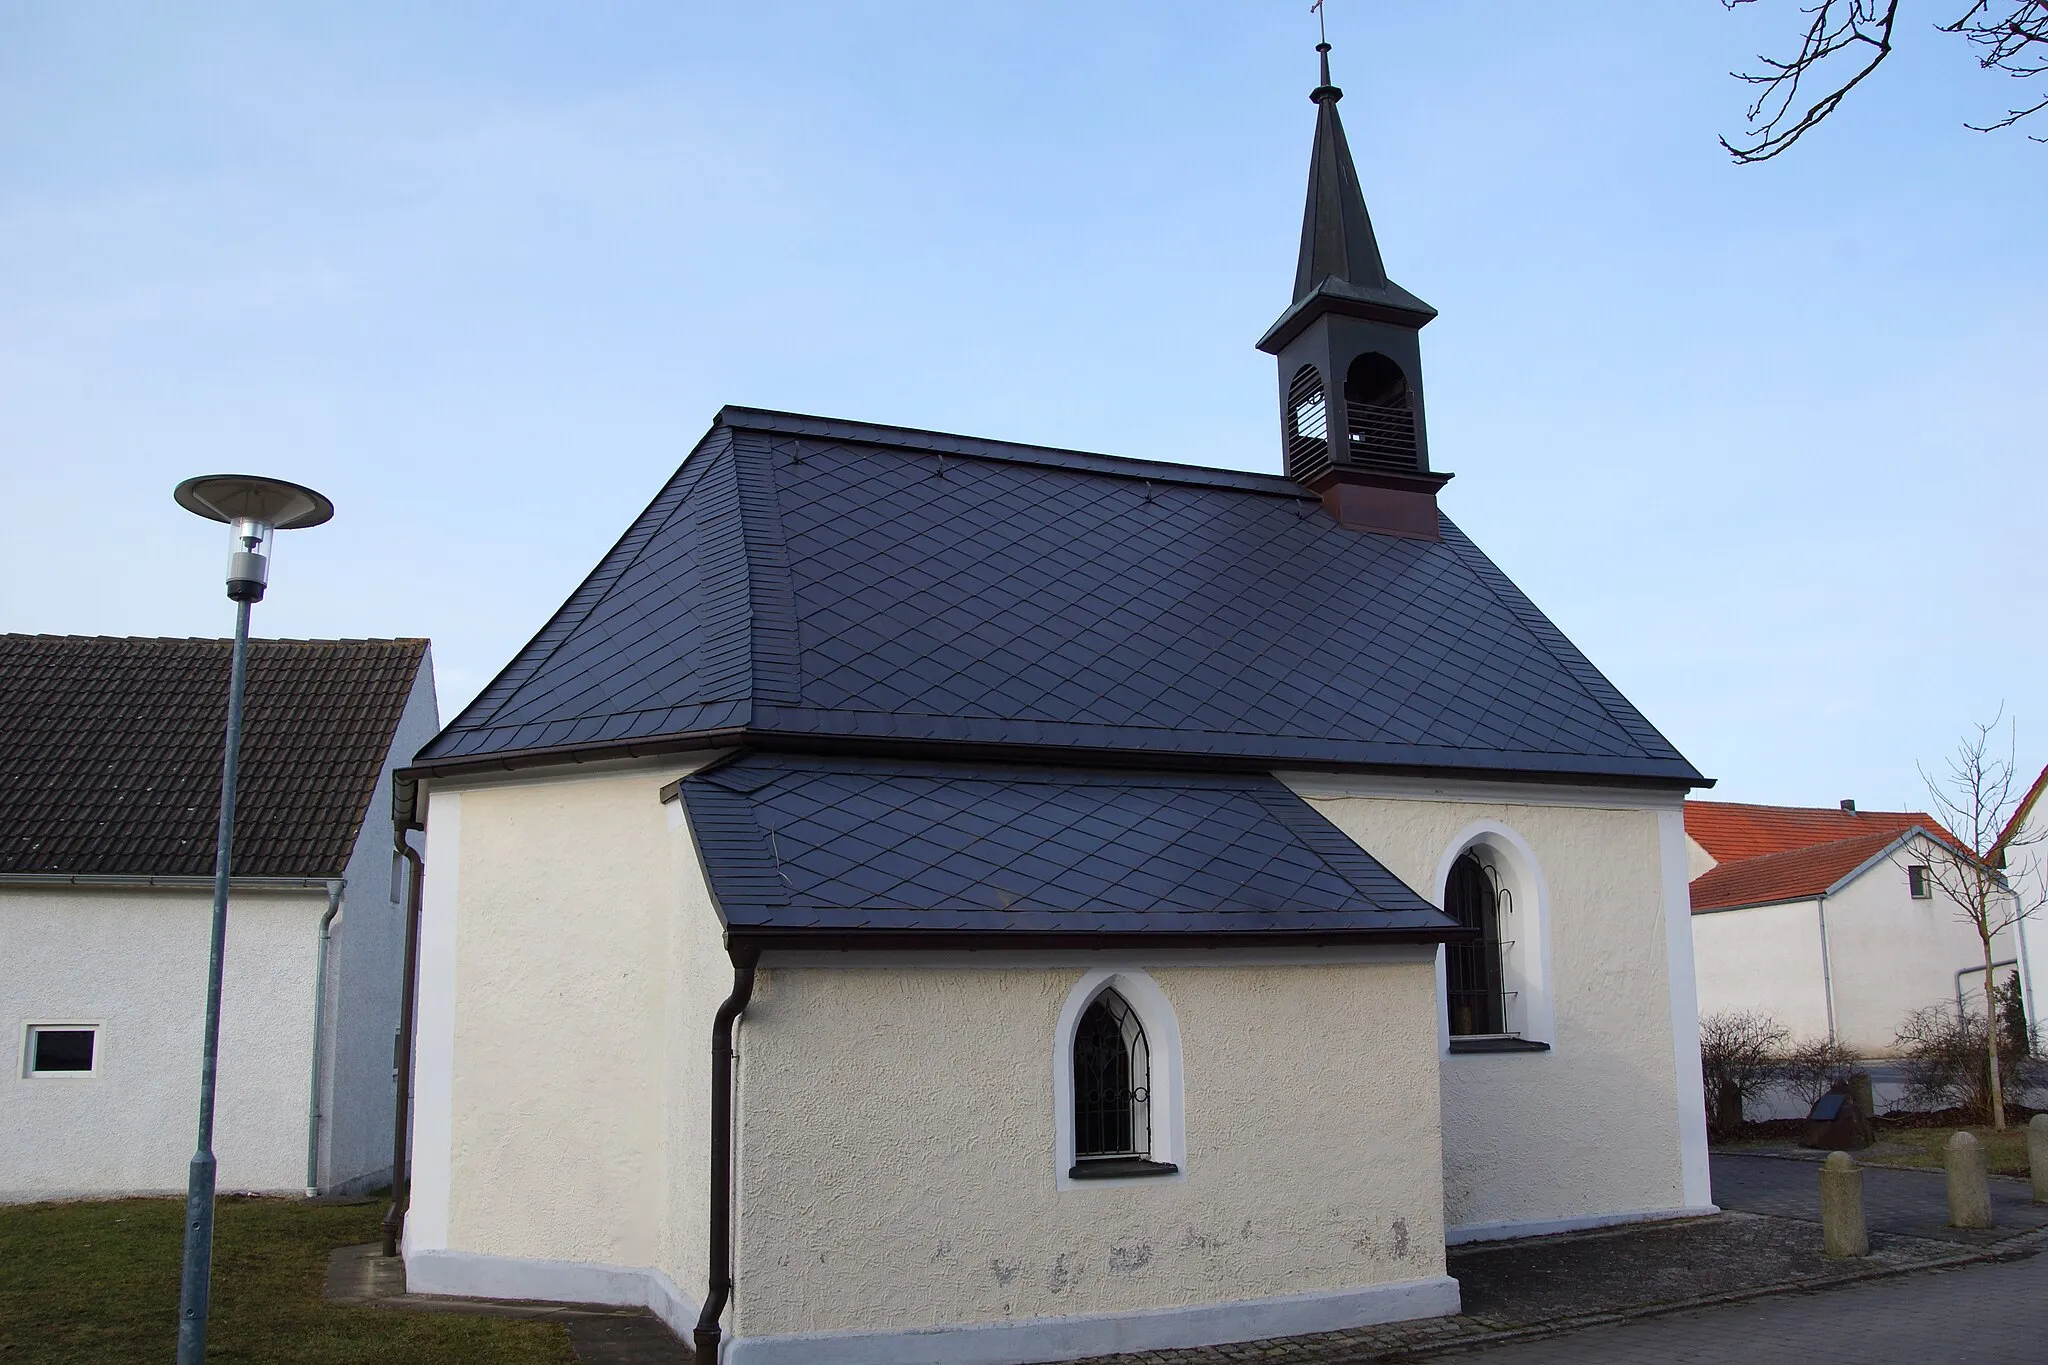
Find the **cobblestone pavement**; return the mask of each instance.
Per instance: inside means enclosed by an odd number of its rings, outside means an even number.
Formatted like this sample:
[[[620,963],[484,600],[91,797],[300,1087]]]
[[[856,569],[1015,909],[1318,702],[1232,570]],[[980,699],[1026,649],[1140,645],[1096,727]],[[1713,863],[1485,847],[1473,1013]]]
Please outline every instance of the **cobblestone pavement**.
[[[1983,1264],[1687,1312],[1471,1353],[1463,1358],[1489,1365],[1755,1365],[1886,1365],[1890,1362],[1940,1362],[1944,1365],[2038,1365],[2048,1358],[2048,1256],[2011,1262]]]

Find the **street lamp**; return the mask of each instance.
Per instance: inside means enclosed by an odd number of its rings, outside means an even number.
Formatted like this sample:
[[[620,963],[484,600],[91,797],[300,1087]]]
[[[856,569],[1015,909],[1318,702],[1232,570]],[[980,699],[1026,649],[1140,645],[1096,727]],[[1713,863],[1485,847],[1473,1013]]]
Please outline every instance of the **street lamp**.
[[[237,604],[216,853],[197,1146],[189,1170],[177,1361],[179,1365],[203,1365],[209,1307],[216,1163],[212,1149],[220,1007],[240,736],[245,691],[251,606],[265,595],[274,532],[321,525],[334,515],[331,501],[311,489],[283,481],[248,475],[213,475],[186,479],[174,491],[176,501],[191,513],[231,525],[234,546],[227,575],[227,596]]]

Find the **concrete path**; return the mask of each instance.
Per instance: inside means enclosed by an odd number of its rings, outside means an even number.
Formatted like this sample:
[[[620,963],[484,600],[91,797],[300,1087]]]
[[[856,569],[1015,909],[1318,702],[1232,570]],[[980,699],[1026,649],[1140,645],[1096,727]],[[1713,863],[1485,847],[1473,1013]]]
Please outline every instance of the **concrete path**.
[[[1969,1245],[1990,1245],[2020,1232],[2048,1226],[2048,1206],[2032,1204],[2029,1183],[2012,1177],[1992,1176],[1989,1183],[1997,1228],[1983,1231],[1949,1228],[1945,1176],[1940,1170],[1864,1169],[1866,1219],[1871,1231]],[[1819,1220],[1818,1162],[1794,1157],[1716,1154],[1711,1159],[1713,1197],[1720,1208],[1808,1221]]]
[[[2038,1365],[2048,1358],[2048,1256],[1924,1273],[1827,1291],[1802,1293],[1589,1329],[1541,1341],[1477,1351],[1466,1357],[1492,1365],[1640,1365],[1644,1362],[1682,1362],[1686,1365],[1881,1365],[1934,1362],[1944,1365]]]

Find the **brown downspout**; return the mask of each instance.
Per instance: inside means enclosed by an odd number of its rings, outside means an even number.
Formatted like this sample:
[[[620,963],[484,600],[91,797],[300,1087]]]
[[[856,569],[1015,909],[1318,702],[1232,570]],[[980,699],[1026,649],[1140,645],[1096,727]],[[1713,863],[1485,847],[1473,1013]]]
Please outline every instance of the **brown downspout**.
[[[394,827],[394,848],[409,864],[406,931],[400,1015],[395,1043],[396,1094],[393,1133],[393,1170],[392,1203],[382,1223],[383,1256],[397,1257],[409,1198],[409,1176],[407,1168],[411,1068],[419,935],[424,873],[423,857],[409,844],[404,827]]]
[[[694,1332],[694,1354],[697,1365],[716,1365],[721,1337],[720,1320],[733,1288],[732,1227],[732,1146],[733,1034],[735,1023],[748,1004],[754,987],[758,950],[744,949],[732,951],[735,972],[732,992],[716,1011],[712,1033],[710,1205],[707,1297]]]

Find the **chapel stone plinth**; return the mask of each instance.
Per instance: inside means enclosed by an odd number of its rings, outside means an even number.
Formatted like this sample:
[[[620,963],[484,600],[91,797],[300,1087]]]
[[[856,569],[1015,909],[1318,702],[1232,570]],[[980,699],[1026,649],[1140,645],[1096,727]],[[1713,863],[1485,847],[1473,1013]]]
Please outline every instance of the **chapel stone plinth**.
[[[1946,1150],[1947,1190],[1951,1226],[1960,1228],[1987,1229],[1994,1226],[1989,1192],[1986,1159],[1981,1145],[1974,1136],[1966,1132],[1956,1132],[1949,1141]]]

